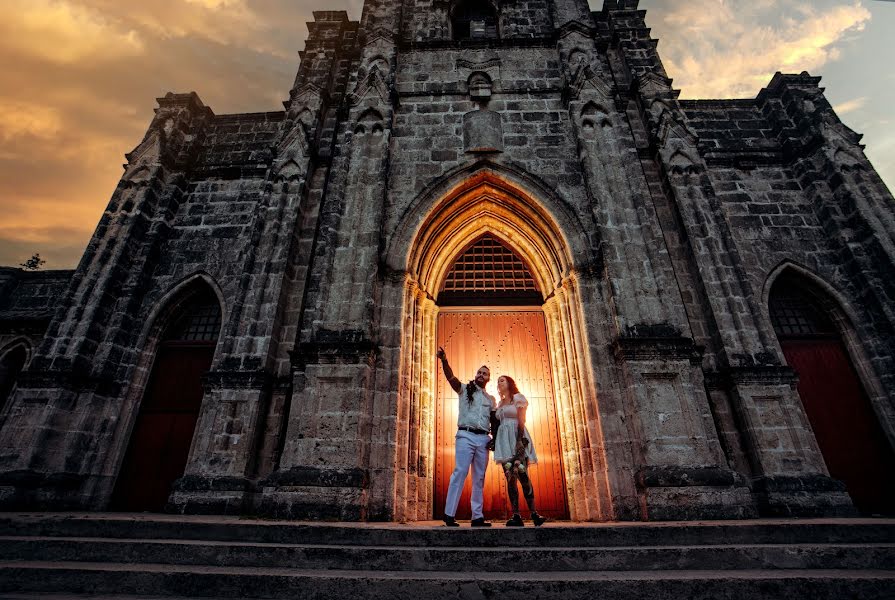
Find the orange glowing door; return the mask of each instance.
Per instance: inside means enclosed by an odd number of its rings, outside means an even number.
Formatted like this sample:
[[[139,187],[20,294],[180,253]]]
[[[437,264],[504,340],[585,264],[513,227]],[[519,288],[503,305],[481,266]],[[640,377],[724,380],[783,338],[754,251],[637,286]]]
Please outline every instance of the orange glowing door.
[[[488,392],[497,397],[497,380],[500,375],[509,375],[515,379],[521,391],[530,401],[526,423],[534,441],[539,461],[530,471],[538,510],[542,515],[557,519],[568,519],[568,511],[552,382],[549,365],[545,320],[541,310],[471,311],[442,309],[438,322],[438,345],[444,347],[455,375],[464,383],[472,378],[480,365],[488,365],[491,371],[491,380],[487,387]],[[435,499],[435,518],[442,517],[450,476],[454,468],[454,441],[457,430],[458,399],[438,364],[436,432]],[[511,512],[506,491],[506,482],[500,467],[490,460],[485,483],[484,510],[486,518],[501,519],[509,517]],[[461,496],[457,519],[470,519],[471,473]],[[520,509],[526,515],[527,508],[520,489]]]

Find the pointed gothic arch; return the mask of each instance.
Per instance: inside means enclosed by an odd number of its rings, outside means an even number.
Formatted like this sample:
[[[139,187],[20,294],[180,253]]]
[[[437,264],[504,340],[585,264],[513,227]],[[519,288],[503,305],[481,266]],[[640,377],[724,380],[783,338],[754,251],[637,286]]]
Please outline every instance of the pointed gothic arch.
[[[160,511],[164,509],[174,483],[184,472],[199,416],[203,393],[202,378],[211,368],[221,334],[225,311],[221,290],[207,274],[194,274],[176,285],[156,303],[150,312],[141,340],[142,350],[129,391],[113,455],[114,490],[109,490],[112,510]]]
[[[12,341],[0,350],[0,415],[2,415],[14,390],[17,379],[29,362],[32,352],[31,342],[26,338],[20,338]]]
[[[866,352],[856,325],[861,319],[859,312],[844,293],[808,267],[792,260],[784,260],[771,270],[762,289],[762,305],[769,310],[772,289],[777,283],[783,281],[797,281],[821,306],[827,318],[831,320],[836,331],[841,338],[868,394],[874,399],[874,404],[881,403],[888,397],[885,388],[871,365],[870,357]],[[895,444],[895,427],[888,434]],[[769,312],[767,323],[771,323]]]
[[[578,217],[572,207],[545,182],[515,165],[484,160],[478,160],[452,169],[418,194],[396,222],[387,223],[387,230],[395,232],[387,243],[385,258],[387,267],[395,272],[409,271],[416,280],[430,279],[430,275],[425,275],[421,249],[446,223],[451,224],[450,215],[460,216],[464,208],[484,197],[504,207],[497,215],[501,219],[526,225],[527,230],[535,232],[534,239],[552,255],[546,261],[557,266],[553,273],[545,276],[552,281],[562,272],[587,271],[595,267],[586,258],[598,256],[598,244],[587,233],[590,229]],[[527,245],[519,236],[511,237],[504,232],[504,240],[520,249]],[[475,214],[466,216],[468,229],[463,234],[475,231]],[[500,236],[505,228],[497,227],[494,234]],[[505,214],[507,210],[519,210],[518,214]],[[479,227],[480,234],[487,229]],[[441,225],[434,222],[437,217]]]
[[[766,287],[766,297],[769,317],[786,362],[799,376],[798,390],[805,412],[831,476],[843,481],[856,506],[866,514],[892,513],[895,509],[895,452],[886,430],[890,428],[887,415],[879,412],[874,392],[876,386],[853,325],[852,311],[835,290],[808,270],[792,264],[785,264],[776,270]]]
[[[583,520],[607,520],[614,517],[600,418],[581,295],[581,272],[590,273],[593,267],[582,262],[593,256],[585,230],[563,201],[546,189],[542,191],[534,178],[508,167],[489,163],[463,167],[420,194],[394,227],[395,235],[387,244],[386,260],[396,276],[390,277],[382,293],[383,305],[401,307],[402,327],[385,344],[399,347],[397,413],[398,421],[395,487],[402,490],[427,490],[419,493],[390,495],[395,519],[431,519],[436,510],[433,502],[435,434],[434,421],[438,372],[434,359],[439,308],[435,300],[457,257],[483,235],[494,237],[524,260],[544,300],[541,309],[548,343],[549,366],[559,424],[566,490],[571,518]]]
[[[436,300],[440,306],[459,305],[543,305],[544,298],[534,279],[530,268],[512,247],[490,233],[482,235],[463,249],[453,261],[453,265],[441,283]]]

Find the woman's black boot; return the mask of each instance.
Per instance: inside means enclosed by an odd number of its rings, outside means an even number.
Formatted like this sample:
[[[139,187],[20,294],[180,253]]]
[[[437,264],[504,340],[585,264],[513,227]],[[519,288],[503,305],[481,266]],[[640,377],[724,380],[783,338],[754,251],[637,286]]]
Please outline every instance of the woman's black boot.
[[[513,516],[506,524],[507,527],[524,527],[524,523],[521,517],[517,512]]]
[[[547,520],[547,518],[540,515],[536,512],[531,512],[531,518],[535,526],[539,527],[544,524]]]

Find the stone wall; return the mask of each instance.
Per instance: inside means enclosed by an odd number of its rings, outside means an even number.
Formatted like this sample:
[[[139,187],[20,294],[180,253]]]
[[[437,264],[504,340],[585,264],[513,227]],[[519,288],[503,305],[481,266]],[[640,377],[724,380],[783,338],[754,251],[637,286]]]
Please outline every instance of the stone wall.
[[[73,272],[66,270],[40,271],[31,272],[16,268],[0,267],[0,358],[15,346],[22,345],[26,348],[29,357],[41,342],[60,300],[66,293]]]

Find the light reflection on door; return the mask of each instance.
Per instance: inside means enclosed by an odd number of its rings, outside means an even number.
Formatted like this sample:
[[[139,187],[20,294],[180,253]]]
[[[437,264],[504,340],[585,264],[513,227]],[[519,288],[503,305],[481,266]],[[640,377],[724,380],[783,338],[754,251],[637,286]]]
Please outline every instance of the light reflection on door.
[[[556,519],[568,519],[568,511],[552,382],[549,365],[545,319],[541,309],[476,310],[444,309],[439,313],[437,343],[444,347],[456,376],[464,383],[471,379],[481,365],[488,365],[491,371],[491,380],[486,390],[499,399],[496,383],[500,375],[508,375],[514,378],[522,393],[528,398],[527,425],[534,441],[539,460],[530,470],[538,511],[543,515]],[[442,517],[449,479],[454,467],[454,440],[457,429],[458,397],[444,378],[440,365],[437,361],[437,392],[435,490],[435,518]],[[485,483],[484,510],[486,518],[501,519],[509,516],[510,511],[502,469],[490,460]],[[467,479],[456,517],[465,520],[470,517],[471,474]],[[527,512],[520,490],[520,501],[523,514]]]

